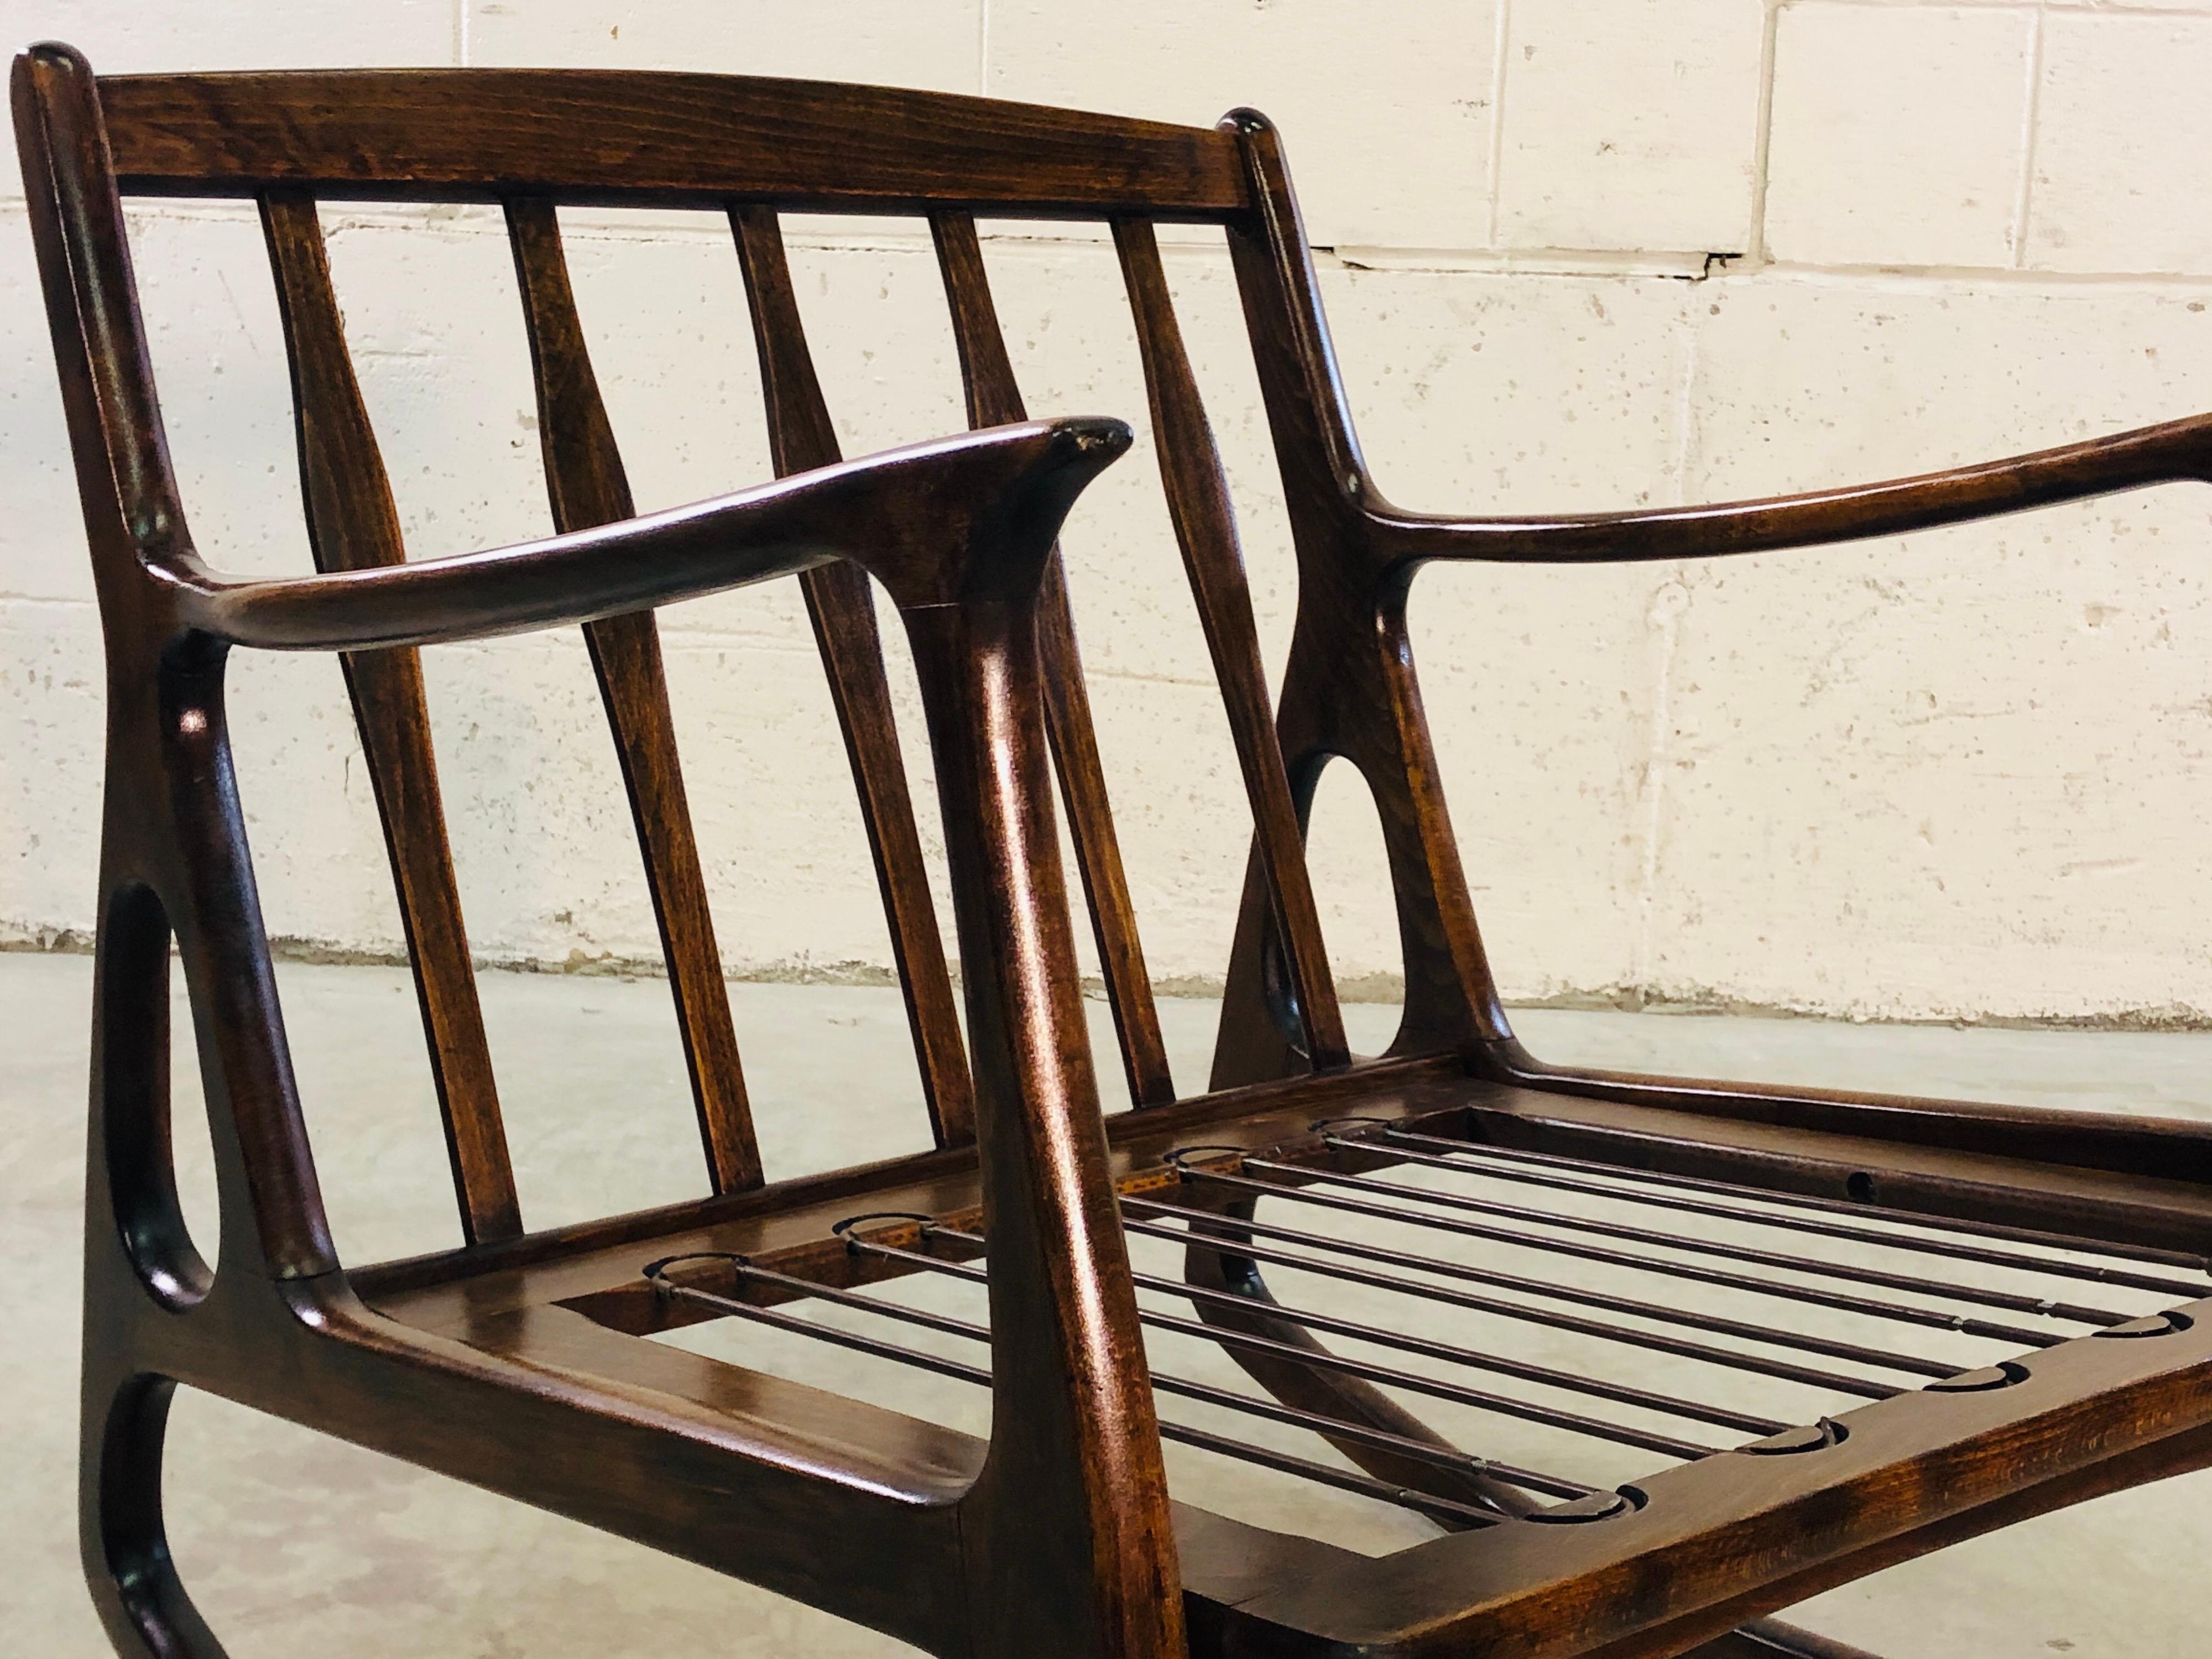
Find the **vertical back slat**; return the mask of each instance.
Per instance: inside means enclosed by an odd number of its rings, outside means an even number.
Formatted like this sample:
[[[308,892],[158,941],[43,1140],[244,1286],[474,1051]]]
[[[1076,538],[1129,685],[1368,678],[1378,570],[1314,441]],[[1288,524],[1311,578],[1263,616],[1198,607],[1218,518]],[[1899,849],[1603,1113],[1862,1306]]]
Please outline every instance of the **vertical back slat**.
[[[763,1178],[700,859],[685,795],[655,620],[647,611],[588,623],[583,629],[620,761],[667,966],[710,1179],[717,1194],[757,1187]],[[556,527],[568,533],[629,518],[635,507],[580,329],[552,204],[526,198],[507,204],[507,217],[532,354],[544,471]]]
[[[1066,585],[1063,559],[1055,545],[1040,599],[1038,641],[1049,737],[1133,1100],[1139,1106],[1168,1103],[1176,1097],[1109,806]],[[931,226],[948,299],[972,427],[1021,422],[1026,416],[995,311],[973,220],[963,212],[932,215]]]
[[[515,1237],[523,1228],[447,835],[418,653],[398,649],[346,654],[341,660],[393,871],[465,1238],[471,1243]],[[343,337],[315,203],[305,194],[271,191],[259,201],[290,365],[303,498],[312,554],[319,570],[337,571],[399,563],[404,556],[396,507]]]
[[[848,753],[883,897],[929,1115],[939,1146],[968,1144],[975,1138],[972,1085],[898,740],[870,583],[857,567],[841,563],[806,572],[800,580]],[[835,429],[808,352],[775,210],[755,205],[732,210],[731,217],[758,349],[774,466],[780,477],[832,464],[842,459]]]
[[[1270,896],[1277,939],[1313,1066],[1322,1067],[1346,1064],[1348,1050],[1304,857],[1303,833],[1279,740],[1231,502],[1214,440],[1185,350],[1152,226],[1145,220],[1116,220],[1113,225],[1142,359],[1165,494],[1228,714],[1233,739],[1255,822],[1255,857]]]

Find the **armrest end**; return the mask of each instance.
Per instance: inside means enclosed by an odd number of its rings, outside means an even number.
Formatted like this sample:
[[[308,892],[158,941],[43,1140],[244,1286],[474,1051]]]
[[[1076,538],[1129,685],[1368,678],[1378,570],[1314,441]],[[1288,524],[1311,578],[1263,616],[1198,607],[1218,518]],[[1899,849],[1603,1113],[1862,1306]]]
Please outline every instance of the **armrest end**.
[[[1544,518],[1451,518],[1411,514],[1379,504],[1363,514],[1380,562],[1388,569],[1440,559],[1551,563],[1665,561],[1827,544],[1986,518],[2104,494],[2185,480],[2212,481],[2212,416],[2200,416],[2010,459],[1884,483],[1768,499],[1616,514]]]
[[[233,644],[281,650],[358,650],[454,641],[575,623],[666,605],[850,557],[882,579],[902,605],[940,602],[984,583],[1007,580],[1008,549],[1033,549],[1038,566],[1080,489],[1131,444],[1128,427],[1113,419],[1079,417],[1006,425],[889,451],[679,507],[530,543],[400,565],[263,580],[228,578],[187,554],[151,570],[171,591],[180,627]]]

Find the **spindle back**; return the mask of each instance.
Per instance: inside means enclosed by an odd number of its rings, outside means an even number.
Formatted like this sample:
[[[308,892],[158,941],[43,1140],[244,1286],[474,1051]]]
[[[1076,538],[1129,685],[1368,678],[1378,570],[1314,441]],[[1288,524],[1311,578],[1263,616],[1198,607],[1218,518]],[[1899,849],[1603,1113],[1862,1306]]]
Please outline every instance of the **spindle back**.
[[[780,218],[790,210],[926,216],[943,275],[973,425],[1001,424],[1025,415],[985,274],[976,217],[1097,219],[1111,224],[1145,372],[1167,501],[1223,697],[1256,835],[1213,1084],[1349,1063],[1303,849],[1303,822],[1322,763],[1347,754],[1375,789],[1392,856],[1410,975],[1405,1042],[1443,1043],[1483,1034],[1488,987],[1465,907],[1404,653],[1388,641],[1401,589],[1363,568],[1341,508],[1359,466],[1273,131],[1246,111],[1203,130],[956,96],[781,80],[635,72],[452,70],[101,77],[97,85],[118,187],[125,195],[252,198],[259,205],[289,354],[306,518],[317,567],[337,571],[404,559],[398,514],[341,326],[316,205],[329,200],[495,202],[503,207],[532,363],[545,478],[556,529],[574,531],[631,516],[632,501],[571,291],[556,213],[561,205],[708,208],[727,214],[751,313],[775,471],[801,472],[841,458],[794,298]],[[344,668],[398,888],[466,1239],[495,1241],[523,1230],[441,801],[422,678],[415,651],[355,653]],[[1161,264],[1155,221],[1212,222],[1228,234],[1286,484],[1303,581],[1294,663],[1352,629],[1358,732],[1317,730],[1286,750],[1264,673],[1234,511]],[[727,1194],[764,1181],[684,786],[653,617],[642,612],[584,629],[627,787],[673,994],[712,1189]],[[938,1143],[973,1139],[972,1089],[896,732],[867,578],[849,565],[800,577],[857,787]],[[1055,561],[1042,613],[1049,734],[1133,1104],[1157,1107],[1176,1097],[1106,791],[1062,575]]]

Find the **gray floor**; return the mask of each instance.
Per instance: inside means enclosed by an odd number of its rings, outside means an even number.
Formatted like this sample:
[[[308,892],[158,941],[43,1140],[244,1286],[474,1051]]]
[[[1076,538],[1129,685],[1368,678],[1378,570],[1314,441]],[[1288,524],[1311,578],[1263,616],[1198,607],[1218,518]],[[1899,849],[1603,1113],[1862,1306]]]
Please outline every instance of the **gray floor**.
[[[173,1534],[185,1577],[236,1659],[314,1654],[467,1656],[876,1656],[906,1651],[880,1638],[629,1545],[204,1397],[185,1397],[174,1416],[169,1471]],[[0,954],[0,1004],[9,1021],[0,1069],[0,1422],[9,1426],[0,1474],[0,1650],[71,1659],[106,1651],[77,1580],[72,1521],[76,1248],[88,964],[82,958]],[[1895,1659],[2071,1654],[2084,1659],[2184,1655],[2206,1649],[2190,1592],[2212,1547],[2212,1485],[2200,1475],[2111,1498],[1901,1567],[1804,1604],[1794,1619]],[[1518,1022],[1530,1044],[1554,1058],[2212,1119],[2212,1036],[1976,1030],[1532,1012]],[[500,974],[482,981],[524,1200],[533,1225],[633,1207],[690,1194],[697,1154],[664,984]],[[355,1261],[436,1247],[455,1237],[433,1103],[404,975],[379,969],[289,967],[280,975],[302,1086],[340,1249]],[[877,990],[739,985],[733,993],[767,1161],[777,1176],[917,1148],[926,1142],[896,995]],[[921,1386],[814,1345],[716,1324],[684,1340],[981,1430],[980,1402],[955,1384]],[[1253,1519],[1378,1542],[1371,1510],[1194,1454],[1172,1464],[1179,1494]],[[1190,1087],[1202,1074],[1212,1009],[1190,1001],[1164,1006],[1178,1076]],[[204,1127],[179,1111],[188,1208],[208,1212]],[[1486,1440],[1481,1449],[1534,1462],[1553,1450],[1535,1431]],[[1423,1522],[1389,1517],[1383,1544],[1425,1536]],[[1354,1008],[1355,1041],[1379,1036],[1384,1011]],[[1626,1480],[1650,1460],[1630,1453],[1592,1476]],[[1218,1357],[1177,1350],[1177,1369],[1200,1373]]]

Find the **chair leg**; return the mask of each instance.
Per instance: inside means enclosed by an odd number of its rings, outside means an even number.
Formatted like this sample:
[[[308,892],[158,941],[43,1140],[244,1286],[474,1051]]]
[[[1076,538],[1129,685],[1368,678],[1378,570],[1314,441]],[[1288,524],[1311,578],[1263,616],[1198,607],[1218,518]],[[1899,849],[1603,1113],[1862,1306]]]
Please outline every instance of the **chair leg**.
[[[176,1385],[167,1378],[135,1372],[115,1382],[97,1379],[88,1363],[81,1425],[80,1517],[81,1552],[88,1588],[111,1641],[123,1659],[224,1659],[224,1650],[190,1600],[178,1577],[167,1538],[161,1501],[161,1469],[167,1415]]]

